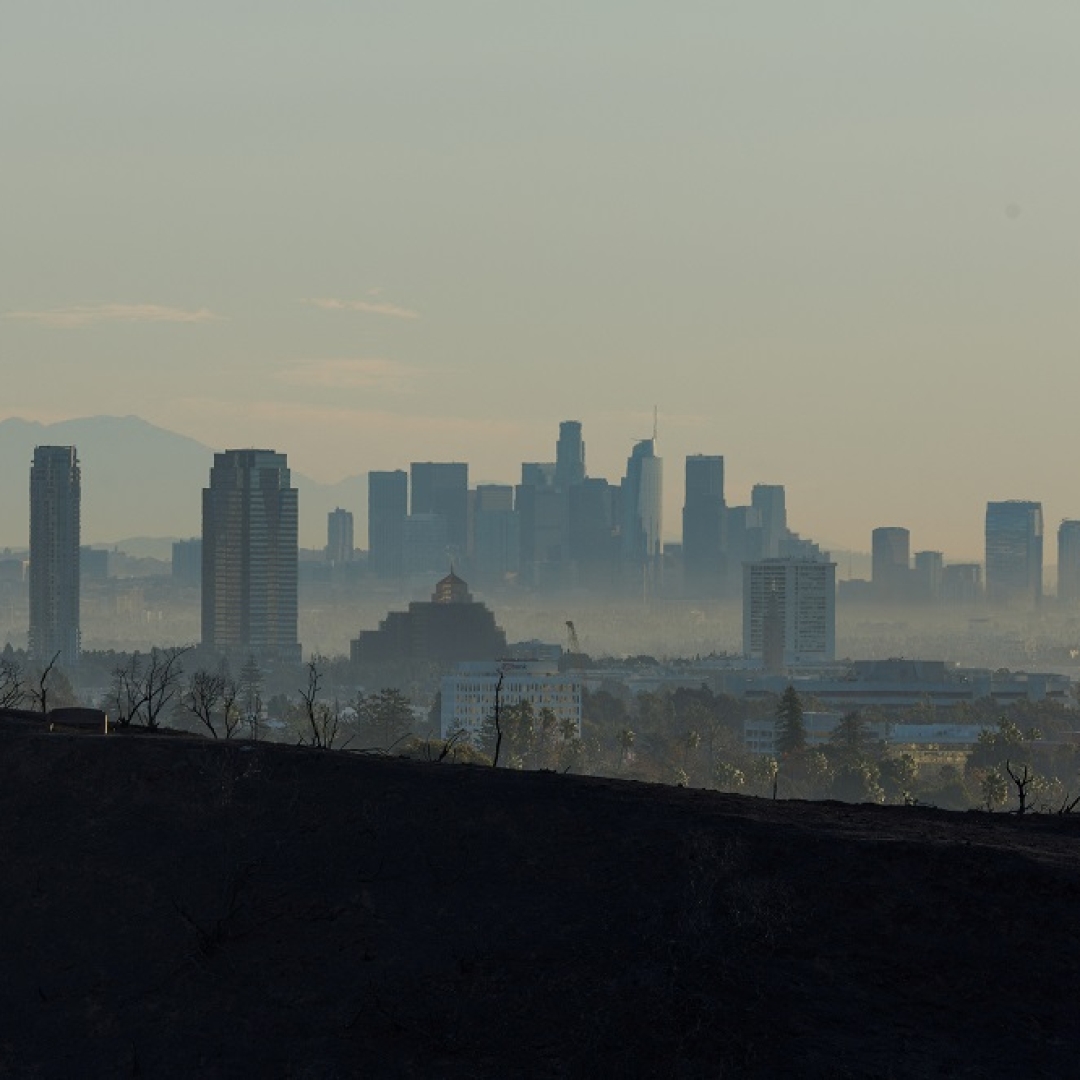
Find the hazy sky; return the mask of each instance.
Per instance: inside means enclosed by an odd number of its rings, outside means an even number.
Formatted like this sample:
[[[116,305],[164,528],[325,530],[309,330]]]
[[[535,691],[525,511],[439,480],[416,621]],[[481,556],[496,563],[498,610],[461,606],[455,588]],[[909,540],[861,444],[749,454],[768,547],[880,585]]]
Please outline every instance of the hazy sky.
[[[659,2],[263,0],[0,0],[0,415],[49,419],[130,412],[218,447],[262,444],[287,452],[294,467],[323,481],[425,458],[469,460],[474,481],[514,481],[521,460],[550,460],[560,418],[583,420],[591,474],[619,478],[633,439],[649,434],[655,402],[666,472],[666,534],[677,539],[685,453],[725,454],[730,502],[746,501],[753,482],[785,483],[792,527],[825,543],[866,549],[874,525],[908,525],[914,548],[941,548],[954,558],[979,554],[986,499],[1043,499],[1048,529],[1080,511],[1076,462],[1080,398],[1080,5],[1069,2]]]

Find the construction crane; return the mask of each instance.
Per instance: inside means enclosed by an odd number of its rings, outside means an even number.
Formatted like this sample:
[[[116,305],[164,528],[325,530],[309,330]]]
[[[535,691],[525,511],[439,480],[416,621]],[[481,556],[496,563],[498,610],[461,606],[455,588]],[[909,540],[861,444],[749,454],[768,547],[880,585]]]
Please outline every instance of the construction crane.
[[[573,621],[567,620],[565,623],[568,635],[568,652],[572,654],[580,654],[582,650]]]

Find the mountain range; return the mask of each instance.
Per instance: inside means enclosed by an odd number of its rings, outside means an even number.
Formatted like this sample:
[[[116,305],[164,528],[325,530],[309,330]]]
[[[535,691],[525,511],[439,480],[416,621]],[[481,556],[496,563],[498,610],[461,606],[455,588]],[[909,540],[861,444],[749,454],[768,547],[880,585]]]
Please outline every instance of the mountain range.
[[[214,449],[186,436],[158,427],[136,416],[94,416],[45,424],[13,417],[0,421],[0,503],[5,511],[0,518],[0,547],[26,549],[29,535],[29,472],[35,445],[75,445],[82,469],[82,538],[84,544],[114,544],[126,538],[184,538],[201,534],[201,491],[208,483]],[[326,515],[337,506],[352,511],[357,519],[357,542],[362,546],[362,519],[366,521],[366,474],[350,476],[334,484],[320,484],[293,471],[293,484],[299,490],[301,546],[322,547],[326,541]]]

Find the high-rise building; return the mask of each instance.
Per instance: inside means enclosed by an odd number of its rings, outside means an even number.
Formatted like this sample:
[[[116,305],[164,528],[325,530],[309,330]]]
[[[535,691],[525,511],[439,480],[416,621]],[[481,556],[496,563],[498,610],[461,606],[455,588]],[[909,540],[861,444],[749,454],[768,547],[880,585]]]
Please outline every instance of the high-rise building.
[[[61,666],[72,667],[78,662],[80,647],[80,540],[81,472],[75,446],[40,446],[35,448],[30,477],[30,519],[29,650],[37,662],[47,664],[56,655]]]
[[[513,506],[513,488],[509,485],[478,485],[475,491],[473,558],[476,573],[479,579],[493,582],[504,580],[508,575],[518,572],[520,552],[519,517]]]
[[[583,482],[586,474],[585,455],[585,444],[582,438],[582,424],[578,421],[562,421],[560,425],[560,431],[556,448],[555,481],[557,486],[566,489]]]
[[[659,565],[662,554],[662,459],[655,454],[655,438],[636,442],[627,463],[627,471],[622,483],[623,491],[623,529],[622,538],[623,556],[626,567],[634,574],[642,568],[656,569]]]
[[[403,568],[404,522],[408,514],[408,474],[403,470],[389,471],[373,471],[368,473],[368,568],[377,576],[388,578],[400,576]]]
[[[201,583],[202,561],[202,538],[191,538],[191,539],[175,541],[172,545],[171,575],[174,584],[182,586],[197,586]]]
[[[577,571],[577,584],[596,592],[607,592],[615,587],[615,569],[618,565],[619,543],[619,528],[621,521],[621,489],[602,478],[586,478],[582,483],[570,489],[568,507],[568,546],[571,559]]]
[[[446,520],[447,543],[454,554],[462,557],[468,549],[468,463],[448,462],[413,462],[411,466],[410,514],[439,514]]]
[[[691,595],[716,595],[721,591],[725,567],[724,550],[724,459],[721,455],[688,455],[685,460],[685,497],[683,511],[683,566],[685,587]]]
[[[1075,606],[1080,602],[1080,520],[1063,520],[1059,527],[1058,534],[1057,595],[1059,603]]]
[[[332,566],[341,566],[352,562],[354,554],[354,521],[352,513],[340,508],[328,513],[326,558]]]
[[[540,488],[554,486],[557,466],[555,462],[523,462],[521,466],[521,486]]]
[[[924,602],[936,603],[941,600],[944,568],[943,553],[935,551],[921,551],[914,554],[914,572],[913,576],[915,597]]]
[[[775,558],[789,554],[784,550],[787,531],[786,494],[783,485],[765,484],[755,484],[752,489],[751,506],[759,512],[762,532],[761,545],[763,558]]]
[[[946,605],[967,606],[978,603],[982,597],[982,567],[977,563],[957,563],[944,566],[942,572],[942,600]]]
[[[908,529],[901,527],[879,527],[872,531],[872,587],[875,600],[885,603],[894,603],[908,598],[910,583],[910,534]]]
[[[743,650],[747,657],[775,667],[781,653],[786,666],[809,662],[832,661],[835,657],[835,563],[785,558],[763,560],[743,565]],[[783,645],[780,649],[780,625],[783,629]]]
[[[1043,519],[1041,502],[1015,501],[987,502],[985,525],[985,576],[987,600],[991,604],[1029,609],[1038,606],[1042,597],[1043,550]]]
[[[301,648],[297,640],[298,501],[285,454],[256,449],[227,451],[215,454],[208,487],[203,492],[202,644],[240,658],[249,654],[261,659],[299,661]]]

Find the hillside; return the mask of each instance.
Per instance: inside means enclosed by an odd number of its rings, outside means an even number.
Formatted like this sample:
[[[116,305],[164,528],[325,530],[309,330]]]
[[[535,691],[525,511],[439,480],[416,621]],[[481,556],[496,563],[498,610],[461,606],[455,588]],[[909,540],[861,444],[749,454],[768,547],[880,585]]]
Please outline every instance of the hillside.
[[[269,746],[228,745],[187,738],[57,735],[0,729],[0,908],[6,952],[1,992],[0,1076],[649,1076],[962,1077],[1075,1075],[1080,1013],[1073,980],[1080,967],[1080,820],[761,800],[608,780],[441,765]]]

